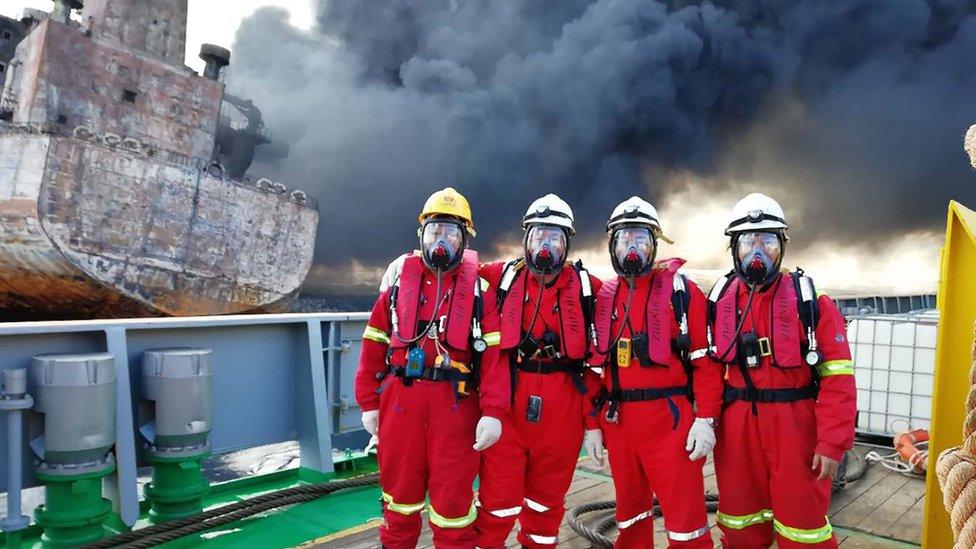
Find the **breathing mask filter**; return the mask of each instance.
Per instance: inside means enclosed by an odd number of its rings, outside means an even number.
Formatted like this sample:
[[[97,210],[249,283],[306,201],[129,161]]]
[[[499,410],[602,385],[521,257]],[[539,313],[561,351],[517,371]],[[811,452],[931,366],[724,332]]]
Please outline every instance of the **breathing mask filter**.
[[[460,263],[466,244],[466,237],[464,228],[461,223],[452,219],[438,218],[432,218],[425,222],[421,229],[420,237],[423,260],[427,267],[435,271],[450,271]]]
[[[565,229],[556,225],[531,225],[525,233],[524,246],[524,255],[527,267],[535,274],[540,275],[553,274],[559,272],[565,263],[569,246],[568,238]]]
[[[639,276],[650,271],[656,256],[657,244],[653,231],[647,226],[625,226],[612,231],[609,243],[609,250],[613,267],[620,276],[631,277]]]
[[[777,232],[742,232],[733,236],[732,246],[733,258],[736,272],[749,286],[763,286],[773,281],[779,272],[783,254],[783,235]]]

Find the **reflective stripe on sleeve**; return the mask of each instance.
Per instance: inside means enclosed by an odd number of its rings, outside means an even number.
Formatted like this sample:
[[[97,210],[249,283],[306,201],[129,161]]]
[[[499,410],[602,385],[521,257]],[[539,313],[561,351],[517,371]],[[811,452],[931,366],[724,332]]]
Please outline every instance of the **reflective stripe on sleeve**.
[[[387,333],[371,326],[367,325],[363,334],[363,338],[369,340],[384,344],[390,344],[390,338]]]
[[[820,377],[825,377],[837,375],[854,375],[854,365],[852,360],[833,360],[831,361],[827,361],[819,365],[817,368]]]

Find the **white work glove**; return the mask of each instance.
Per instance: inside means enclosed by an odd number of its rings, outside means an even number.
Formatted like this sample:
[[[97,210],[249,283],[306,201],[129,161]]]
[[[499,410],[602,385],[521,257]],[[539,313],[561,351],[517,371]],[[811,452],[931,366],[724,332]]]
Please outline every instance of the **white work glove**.
[[[369,454],[373,450],[377,448],[378,444],[378,438],[376,435],[372,435],[367,445],[363,450],[364,454]]]
[[[481,451],[487,449],[498,441],[502,432],[502,425],[499,419],[487,416],[483,416],[479,421],[476,428],[476,440],[473,446],[474,450]]]
[[[604,464],[604,451],[602,430],[598,429],[586,430],[584,436],[584,441],[583,446],[592,464],[601,469]]]
[[[716,438],[713,426],[708,421],[703,418],[696,418],[691,427],[688,435],[685,449],[690,452],[689,459],[694,461],[704,457],[713,450],[716,443]]]
[[[379,414],[379,410],[363,411],[362,414],[362,423],[366,431],[373,436],[378,436]]]

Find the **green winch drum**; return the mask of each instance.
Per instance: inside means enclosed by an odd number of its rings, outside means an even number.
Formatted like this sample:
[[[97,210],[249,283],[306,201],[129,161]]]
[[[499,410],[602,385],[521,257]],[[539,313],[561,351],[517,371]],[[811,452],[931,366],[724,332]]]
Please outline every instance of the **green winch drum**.
[[[140,421],[140,431],[146,439],[145,457],[153,467],[153,480],[145,487],[145,495],[151,506],[150,519],[155,523],[187,517],[202,511],[202,500],[209,492],[209,484],[203,475],[201,464],[211,453],[208,438],[212,425],[213,379],[212,352],[208,349],[167,348],[148,350],[144,353],[142,365],[143,398],[150,403]]]

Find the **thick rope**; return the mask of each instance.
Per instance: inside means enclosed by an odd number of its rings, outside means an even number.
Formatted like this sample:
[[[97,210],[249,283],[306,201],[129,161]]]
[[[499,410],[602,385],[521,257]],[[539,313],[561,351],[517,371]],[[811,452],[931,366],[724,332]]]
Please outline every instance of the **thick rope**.
[[[943,495],[944,504],[951,517],[951,526],[955,539],[954,549],[967,549],[976,547],[976,339],[975,337],[972,352],[972,364],[969,377],[970,384],[966,404],[966,416],[963,428],[964,441],[962,446],[947,449],[940,454],[936,467],[936,472]]]
[[[976,168],[976,125],[972,125],[966,133],[964,140],[964,147],[969,156],[973,168]]]
[[[379,479],[376,473],[359,477],[316,484],[305,484],[257,496],[217,508],[182,519],[124,533],[87,545],[82,549],[105,549],[115,547],[138,548],[150,547],[231,523],[265,511],[314,500],[339,490],[368,486],[377,484]]]

